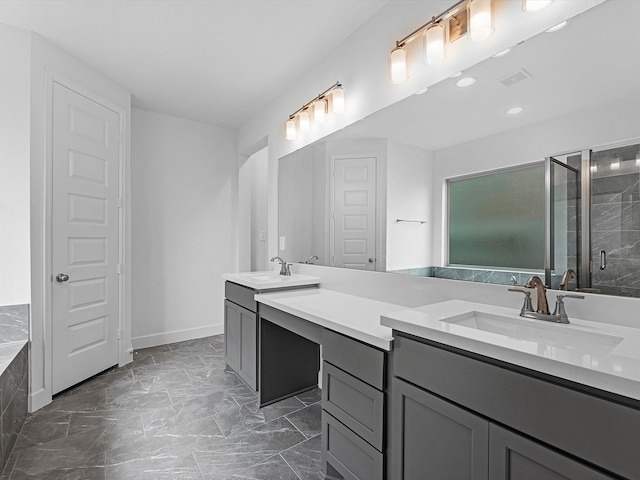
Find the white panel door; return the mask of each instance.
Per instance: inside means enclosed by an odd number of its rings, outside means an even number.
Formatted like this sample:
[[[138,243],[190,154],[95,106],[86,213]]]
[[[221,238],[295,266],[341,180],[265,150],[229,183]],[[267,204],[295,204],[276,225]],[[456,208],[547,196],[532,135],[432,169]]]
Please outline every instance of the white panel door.
[[[118,289],[119,235],[118,225],[119,159],[119,114],[61,85],[54,83],[53,106],[53,169],[52,230],[53,268],[52,351],[52,393],[57,393],[118,363],[119,287]]]
[[[334,158],[333,219],[333,266],[366,270],[376,270],[376,158],[372,157]]]

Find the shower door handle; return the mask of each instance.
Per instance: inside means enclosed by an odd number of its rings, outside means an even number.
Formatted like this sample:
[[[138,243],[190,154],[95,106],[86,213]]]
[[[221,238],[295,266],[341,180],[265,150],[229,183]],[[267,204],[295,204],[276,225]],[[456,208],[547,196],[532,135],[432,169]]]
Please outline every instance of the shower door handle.
[[[600,250],[600,270],[605,270],[607,265],[606,264],[606,251],[604,250]]]

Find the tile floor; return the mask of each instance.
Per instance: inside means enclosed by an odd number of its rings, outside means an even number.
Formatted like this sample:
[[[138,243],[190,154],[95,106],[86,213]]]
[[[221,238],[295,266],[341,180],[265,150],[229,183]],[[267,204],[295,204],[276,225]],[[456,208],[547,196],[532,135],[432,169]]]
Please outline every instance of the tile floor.
[[[321,480],[320,405],[320,390],[315,390],[258,410],[255,394],[242,383],[234,373],[225,372],[223,335],[138,350],[133,362],[125,367],[109,370],[55,397],[52,403],[28,417],[0,480],[44,479],[48,480],[157,480],[164,479],[197,480],[252,479]]]

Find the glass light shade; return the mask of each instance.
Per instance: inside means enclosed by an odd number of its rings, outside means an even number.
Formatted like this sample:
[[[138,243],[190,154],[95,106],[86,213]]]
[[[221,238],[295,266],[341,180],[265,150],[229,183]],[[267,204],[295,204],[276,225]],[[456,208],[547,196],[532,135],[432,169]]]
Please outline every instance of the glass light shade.
[[[289,140],[295,140],[296,138],[296,130],[295,121],[294,119],[290,119],[285,123],[286,129],[286,139]]]
[[[299,124],[300,132],[305,133],[310,131],[310,116],[308,111],[306,110],[302,110],[298,115]]]
[[[391,83],[395,84],[399,84],[405,81],[408,77],[407,71],[406,56],[406,51],[403,47],[398,47],[391,51],[390,58]]]
[[[473,41],[483,41],[490,37],[494,32],[493,20],[491,4],[491,0],[470,0],[468,4],[469,32],[470,39]]]
[[[551,4],[554,0],[522,0],[522,10],[528,13],[537,11],[541,10]]]
[[[314,122],[320,124],[324,124],[326,120],[326,101],[323,99],[319,99],[314,102],[313,105],[314,118]]]
[[[424,35],[425,43],[425,51],[426,63],[429,65],[434,65],[443,62],[446,57],[445,44],[446,46],[446,33],[445,28],[441,23],[436,23],[427,28]]]
[[[335,114],[343,114],[345,111],[345,94],[344,90],[340,85],[332,90],[332,109]]]

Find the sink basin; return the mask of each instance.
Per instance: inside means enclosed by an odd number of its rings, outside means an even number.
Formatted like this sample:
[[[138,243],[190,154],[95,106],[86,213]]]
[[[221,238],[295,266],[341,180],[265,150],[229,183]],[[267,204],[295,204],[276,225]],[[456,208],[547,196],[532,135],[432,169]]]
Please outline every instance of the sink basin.
[[[256,276],[250,276],[249,278],[254,281],[261,282],[276,280],[278,279],[278,277],[274,275],[258,275]]]
[[[592,351],[596,350],[601,353],[610,351],[622,342],[623,338],[606,334],[582,330],[569,326],[535,320],[527,320],[516,317],[507,317],[487,312],[477,311],[470,311],[456,316],[443,319],[440,321],[453,325],[457,325],[489,334],[493,334],[515,340],[535,343],[540,347],[552,347],[572,351]]]

